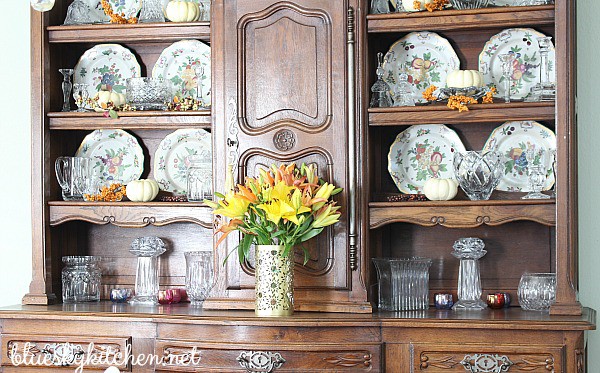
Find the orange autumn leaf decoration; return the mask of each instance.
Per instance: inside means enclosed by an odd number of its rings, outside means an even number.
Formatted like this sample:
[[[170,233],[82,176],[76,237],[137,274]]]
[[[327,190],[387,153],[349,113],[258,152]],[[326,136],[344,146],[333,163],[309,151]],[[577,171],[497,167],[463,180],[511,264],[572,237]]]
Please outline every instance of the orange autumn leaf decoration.
[[[477,104],[477,100],[471,97],[463,96],[450,96],[448,99],[447,107],[454,110],[458,108],[459,112],[469,111],[468,104]]]

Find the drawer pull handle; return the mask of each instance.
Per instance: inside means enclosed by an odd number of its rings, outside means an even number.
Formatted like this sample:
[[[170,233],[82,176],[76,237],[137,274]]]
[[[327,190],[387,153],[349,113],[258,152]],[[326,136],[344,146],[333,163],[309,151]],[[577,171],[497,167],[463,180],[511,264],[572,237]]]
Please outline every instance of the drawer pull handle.
[[[248,373],[270,373],[283,366],[286,361],[281,355],[280,353],[264,351],[242,351],[236,360]]]
[[[478,354],[473,354],[471,355],[466,355],[460,363],[464,367],[467,372],[474,373],[498,373],[507,372],[513,364],[506,355]]]

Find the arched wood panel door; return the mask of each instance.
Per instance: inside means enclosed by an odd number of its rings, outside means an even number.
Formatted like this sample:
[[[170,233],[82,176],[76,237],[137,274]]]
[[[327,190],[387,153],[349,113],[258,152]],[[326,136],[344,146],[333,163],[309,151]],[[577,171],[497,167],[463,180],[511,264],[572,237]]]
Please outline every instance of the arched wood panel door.
[[[213,5],[212,42],[214,84],[213,89],[213,126],[216,154],[215,175],[226,170],[228,164],[234,164],[236,181],[256,175],[261,167],[290,162],[315,164],[322,178],[344,188],[344,192],[336,197],[342,208],[342,217],[340,222],[306,244],[310,254],[309,262],[303,266],[302,250],[298,248],[296,256],[295,284],[297,309],[363,312],[370,309],[366,303],[366,293],[350,260],[349,233],[349,183],[348,170],[350,149],[348,145],[349,128],[348,107],[348,0],[321,1],[317,0],[284,1],[254,0],[222,0]],[[234,253],[223,267],[219,267],[219,281],[208,307],[252,308],[254,280],[252,260],[241,267]],[[226,246],[217,249],[220,261],[236,246],[238,237],[231,237]],[[223,190],[224,175],[216,181],[217,190]]]

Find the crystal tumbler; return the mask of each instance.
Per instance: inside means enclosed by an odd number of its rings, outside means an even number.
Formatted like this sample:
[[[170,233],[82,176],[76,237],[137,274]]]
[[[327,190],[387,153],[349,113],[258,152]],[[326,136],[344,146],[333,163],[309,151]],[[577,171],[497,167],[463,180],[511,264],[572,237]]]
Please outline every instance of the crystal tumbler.
[[[192,305],[196,305],[201,306],[203,302],[207,297],[213,285],[213,278],[214,274],[213,267],[213,256],[211,252],[205,251],[196,251],[192,252],[185,252],[186,266],[186,291]]]
[[[555,301],[556,285],[556,274],[552,273],[525,273],[522,276],[518,286],[518,293],[517,293],[520,305],[524,310],[539,311],[547,311],[554,302]]]
[[[63,303],[74,303],[100,301],[101,269],[97,266],[102,258],[95,256],[66,256],[61,259],[65,265],[62,271],[62,293]]]
[[[432,263],[432,259],[426,258],[415,257],[413,258],[372,258],[377,271],[379,295],[378,309],[388,311],[419,310],[427,309],[429,305],[429,269]]]

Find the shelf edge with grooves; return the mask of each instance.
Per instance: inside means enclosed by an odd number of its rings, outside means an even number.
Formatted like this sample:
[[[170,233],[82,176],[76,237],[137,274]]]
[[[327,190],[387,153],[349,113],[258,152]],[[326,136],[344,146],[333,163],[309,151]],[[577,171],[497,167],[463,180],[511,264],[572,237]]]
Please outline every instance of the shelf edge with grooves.
[[[556,208],[553,199],[551,203],[528,204],[505,202],[501,204],[486,205],[480,204],[460,203],[452,205],[445,204],[428,204],[421,206],[403,206],[403,203],[399,203],[394,206],[381,203],[371,203],[369,209],[370,214],[369,223],[370,229],[376,229],[392,223],[408,223],[423,226],[434,226],[438,225],[450,228],[475,228],[483,225],[496,226],[517,221],[531,221],[551,227],[556,225]]]
[[[144,112],[119,112],[119,116],[117,119],[107,118],[100,113],[70,113],[54,112],[48,113],[49,121],[49,128],[52,130],[87,130],[96,128],[113,129],[165,129],[169,128],[176,129],[184,127],[189,128],[198,128],[211,129],[211,111],[180,112],[166,112],[146,111]]]
[[[368,33],[403,32],[429,30],[433,31],[440,30],[477,29],[495,27],[523,27],[523,25],[549,25],[555,22],[555,12],[554,5],[543,5],[545,6],[515,7],[491,7],[478,9],[458,10],[449,10],[430,12],[402,13],[367,15]]]
[[[153,42],[176,41],[183,39],[197,39],[210,42],[210,22],[194,22],[192,23],[164,23],[142,24],[99,24],[64,26],[47,26],[49,43],[74,43],[97,42]]]
[[[53,201],[48,203],[49,207],[49,222],[51,226],[55,226],[72,221],[83,221],[94,224],[101,225],[111,224],[123,228],[139,228],[151,225],[156,226],[162,226],[174,223],[192,223],[208,229],[213,227],[212,210],[207,206],[200,203],[171,203],[163,202],[145,203],[123,202],[102,203],[94,202],[73,202]]]
[[[461,112],[447,108],[445,104],[437,104],[424,106],[381,108],[374,108],[368,109],[369,121],[369,126],[383,126],[410,125],[427,123],[432,124],[452,124],[490,122],[499,122],[523,120],[543,120],[550,121],[555,119],[555,106],[553,102],[531,103],[518,102],[514,103],[481,104],[469,106],[469,112]]]

